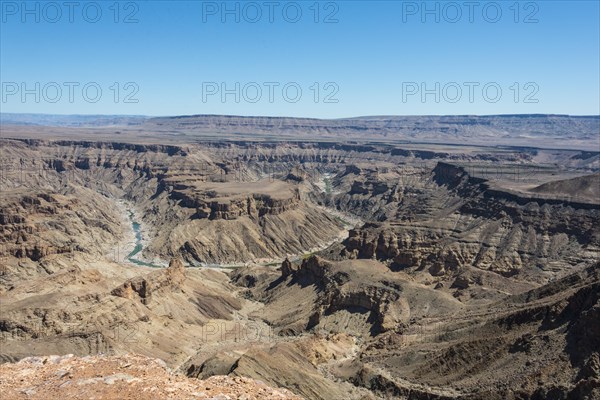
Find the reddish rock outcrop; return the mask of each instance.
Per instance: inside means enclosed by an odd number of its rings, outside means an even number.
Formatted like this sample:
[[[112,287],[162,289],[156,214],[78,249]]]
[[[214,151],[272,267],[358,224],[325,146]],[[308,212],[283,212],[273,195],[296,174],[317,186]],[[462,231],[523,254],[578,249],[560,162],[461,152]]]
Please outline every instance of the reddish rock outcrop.
[[[137,299],[144,304],[148,304],[152,299],[153,294],[161,290],[176,289],[182,283],[185,278],[185,268],[181,259],[172,259],[168,268],[153,272],[147,275],[134,278],[126,282],[112,291],[111,294],[128,299]]]
[[[192,379],[174,373],[168,369],[162,360],[135,355],[111,356],[91,356],[80,358],[68,355],[64,356],[30,357],[13,364],[0,364],[0,390],[3,394],[3,398],[17,400],[23,399],[42,400],[81,398],[93,398],[110,400],[199,399],[240,399],[255,400],[262,399],[301,400],[302,398],[285,389],[272,388],[261,382],[242,377],[213,376],[205,380]]]

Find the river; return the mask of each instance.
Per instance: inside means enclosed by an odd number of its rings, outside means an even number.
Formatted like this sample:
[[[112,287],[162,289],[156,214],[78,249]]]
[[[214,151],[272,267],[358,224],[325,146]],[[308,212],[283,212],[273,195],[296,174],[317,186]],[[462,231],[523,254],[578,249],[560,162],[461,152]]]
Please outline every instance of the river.
[[[128,210],[129,219],[132,225],[132,228],[135,234],[136,242],[134,249],[126,256],[126,260],[137,265],[158,268],[162,268],[163,266],[143,261],[134,257],[141,252],[143,248],[141,224],[135,221],[133,212]]]
[[[143,246],[143,237],[141,224],[135,220],[135,214],[129,209],[126,210],[133,230],[135,234],[135,246],[131,252],[125,257],[127,261],[137,265],[156,268],[164,268],[168,263],[167,261],[161,265],[141,260],[135,257],[142,254]],[[221,269],[234,269],[246,266],[252,264],[266,266],[279,266],[286,257],[279,259],[272,259],[264,262],[233,264],[219,264],[201,263],[197,262],[186,266],[190,267],[199,267]],[[344,224],[345,233],[362,221],[357,217],[321,206],[318,207],[327,211],[337,219]],[[343,236],[342,234],[321,246],[307,250],[305,253],[288,256],[291,261],[297,261],[315,252],[325,249],[340,240],[343,240]],[[353,222],[349,222],[345,219],[349,219]]]

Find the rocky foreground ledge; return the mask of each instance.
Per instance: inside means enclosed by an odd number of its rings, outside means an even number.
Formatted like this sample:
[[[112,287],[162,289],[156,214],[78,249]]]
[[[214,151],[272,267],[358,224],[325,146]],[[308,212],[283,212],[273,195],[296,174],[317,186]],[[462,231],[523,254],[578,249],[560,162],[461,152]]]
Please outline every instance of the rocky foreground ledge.
[[[162,360],[154,359],[136,355],[75,357],[71,355],[64,356],[30,357],[15,363],[0,364],[0,392],[4,399],[74,399],[121,400],[134,399],[138,400],[175,399],[212,399],[217,400],[240,399],[263,399],[294,400],[302,398],[285,389],[272,388],[259,381],[240,377],[214,376],[204,380],[192,379],[173,373]]]

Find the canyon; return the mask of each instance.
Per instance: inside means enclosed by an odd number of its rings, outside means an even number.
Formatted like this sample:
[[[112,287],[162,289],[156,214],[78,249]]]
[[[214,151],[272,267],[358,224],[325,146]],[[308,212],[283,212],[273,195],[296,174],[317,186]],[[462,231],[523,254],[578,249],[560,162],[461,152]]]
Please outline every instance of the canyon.
[[[599,119],[553,116],[368,118],[327,121],[318,120],[205,116],[152,118],[40,120],[42,126],[20,123],[17,117],[4,114],[1,144],[0,269],[0,390],[12,390],[16,398],[34,398],[46,382],[19,384],[6,377],[21,370],[56,376],[42,360],[56,360],[56,368],[66,370],[69,363],[88,364],[108,376],[118,364],[139,370],[118,381],[119,391],[147,379],[137,375],[149,359],[163,359],[148,374],[159,380],[171,373],[182,398],[192,398],[212,382],[249,388],[244,395],[259,398],[355,399],[593,399],[600,398],[600,151],[589,151]],[[485,146],[485,136],[496,137],[502,129],[511,131],[493,145]],[[111,384],[94,381],[88,388],[117,389]],[[260,397],[257,386],[283,397]],[[541,130],[533,142],[524,139],[526,132]],[[63,387],[68,371],[52,388]],[[465,132],[476,132],[465,145]],[[241,399],[243,391],[228,394]],[[453,135],[464,143],[448,140]]]

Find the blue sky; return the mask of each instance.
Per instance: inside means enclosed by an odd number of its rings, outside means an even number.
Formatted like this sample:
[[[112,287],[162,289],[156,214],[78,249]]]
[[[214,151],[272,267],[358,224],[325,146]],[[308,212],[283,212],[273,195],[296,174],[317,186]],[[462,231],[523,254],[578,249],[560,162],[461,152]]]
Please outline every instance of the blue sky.
[[[330,118],[370,115],[548,113],[587,115],[600,113],[600,10],[598,1],[528,1],[469,2],[341,1],[256,2],[150,1],[79,1],[71,9],[62,2],[26,2],[2,1],[0,72],[2,84],[1,112],[21,112],[71,114],[133,114],[156,115],[217,114],[295,116]]]

